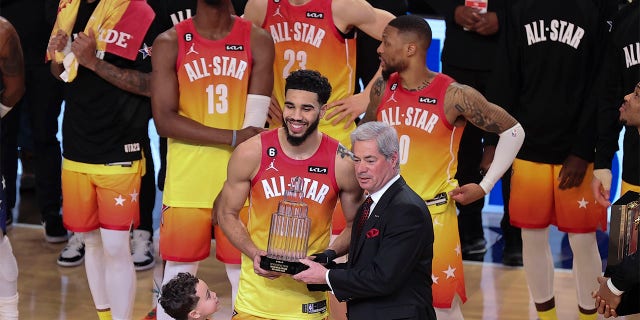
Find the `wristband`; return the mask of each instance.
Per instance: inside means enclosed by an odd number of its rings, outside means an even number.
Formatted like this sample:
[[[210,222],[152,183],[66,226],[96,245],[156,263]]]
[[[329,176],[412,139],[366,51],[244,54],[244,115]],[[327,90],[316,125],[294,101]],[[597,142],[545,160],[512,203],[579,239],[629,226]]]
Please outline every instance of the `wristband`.
[[[323,252],[318,254],[313,254],[314,258],[313,261],[314,261],[321,264],[327,264],[332,261],[337,257],[337,253],[333,250],[332,249],[328,249]]]
[[[231,147],[235,147],[236,146],[237,138],[237,130],[233,130],[232,137]]]

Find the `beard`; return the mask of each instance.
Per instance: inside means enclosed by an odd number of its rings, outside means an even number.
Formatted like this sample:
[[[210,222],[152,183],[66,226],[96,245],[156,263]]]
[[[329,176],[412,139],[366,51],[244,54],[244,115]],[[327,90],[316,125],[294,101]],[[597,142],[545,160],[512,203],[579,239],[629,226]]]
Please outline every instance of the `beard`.
[[[387,68],[382,69],[382,70],[381,74],[384,81],[387,81],[389,79],[390,75],[394,73],[395,71],[387,67]]]
[[[312,122],[302,136],[298,137],[294,136],[291,135],[287,126],[287,120],[283,121],[283,126],[286,134],[287,140],[290,144],[294,146],[298,146],[302,144],[309,136],[317,130],[320,120],[320,116],[318,116],[314,122]]]
[[[381,73],[383,80],[387,81],[389,79],[390,75],[396,72],[401,72],[407,69],[408,67],[408,62],[399,61],[394,65],[390,65],[385,62],[385,66],[384,67],[381,71],[383,73]]]
[[[218,6],[224,1],[222,0],[204,0],[205,3],[211,6]]]

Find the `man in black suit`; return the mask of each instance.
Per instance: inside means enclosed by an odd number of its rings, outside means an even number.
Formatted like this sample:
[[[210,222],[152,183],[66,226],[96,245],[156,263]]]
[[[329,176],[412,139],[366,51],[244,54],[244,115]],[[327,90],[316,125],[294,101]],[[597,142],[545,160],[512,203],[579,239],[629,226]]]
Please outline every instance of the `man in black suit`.
[[[437,319],[432,305],[431,280],[431,268],[434,236],[430,214],[423,200],[405,182],[399,173],[399,144],[396,130],[383,122],[369,122],[360,126],[351,134],[356,174],[360,186],[370,194],[361,207],[354,221],[349,248],[349,259],[345,269],[326,269],[323,265],[306,259],[300,260],[310,268],[296,275],[294,279],[310,284],[328,284],[339,301],[347,301],[348,318],[353,320],[362,319]],[[346,242],[336,241],[333,246],[339,256],[346,252]],[[341,249],[337,243],[345,243]]]

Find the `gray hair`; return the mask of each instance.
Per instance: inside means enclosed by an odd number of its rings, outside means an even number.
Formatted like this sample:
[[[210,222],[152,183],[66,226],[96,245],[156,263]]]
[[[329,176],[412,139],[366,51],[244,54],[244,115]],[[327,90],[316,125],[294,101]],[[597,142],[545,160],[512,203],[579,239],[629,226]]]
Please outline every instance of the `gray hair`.
[[[394,154],[398,155],[398,160],[396,164],[395,169],[399,171],[399,143],[396,130],[392,127],[384,122],[372,121],[373,122],[368,122],[358,126],[350,135],[352,147],[356,141],[363,141],[374,140],[377,142],[378,150],[388,161]]]

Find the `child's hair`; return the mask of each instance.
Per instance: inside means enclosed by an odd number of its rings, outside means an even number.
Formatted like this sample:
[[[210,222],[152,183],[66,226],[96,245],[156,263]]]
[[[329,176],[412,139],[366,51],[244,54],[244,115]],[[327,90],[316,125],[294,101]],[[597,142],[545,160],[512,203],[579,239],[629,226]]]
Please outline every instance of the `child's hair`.
[[[196,294],[196,287],[199,282],[198,278],[189,273],[180,273],[163,286],[159,302],[167,314],[177,320],[187,320],[190,312],[196,308],[199,298]]]

